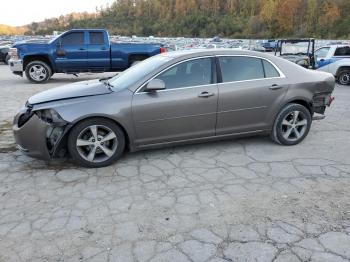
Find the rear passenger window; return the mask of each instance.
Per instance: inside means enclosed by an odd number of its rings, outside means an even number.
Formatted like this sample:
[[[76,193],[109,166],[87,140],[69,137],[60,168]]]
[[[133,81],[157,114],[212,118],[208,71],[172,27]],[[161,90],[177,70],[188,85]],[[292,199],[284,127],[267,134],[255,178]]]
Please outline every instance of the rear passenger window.
[[[250,57],[242,57],[236,56],[234,57],[219,57],[220,66],[221,68],[222,78],[223,82],[228,82],[248,80],[259,79],[264,79],[264,72],[261,60],[262,59]]]
[[[350,56],[350,47],[348,46],[344,47],[340,47],[336,49],[334,56]]]
[[[268,78],[279,77],[280,75],[279,73],[273,65],[269,62],[265,60],[262,60],[265,72],[265,77]]]
[[[104,34],[101,32],[91,32],[89,33],[90,39],[90,44],[93,44],[100,45],[104,44]]]
[[[82,32],[73,32],[75,33],[70,33],[63,36],[62,39],[62,45],[80,45],[84,44],[84,33]]]

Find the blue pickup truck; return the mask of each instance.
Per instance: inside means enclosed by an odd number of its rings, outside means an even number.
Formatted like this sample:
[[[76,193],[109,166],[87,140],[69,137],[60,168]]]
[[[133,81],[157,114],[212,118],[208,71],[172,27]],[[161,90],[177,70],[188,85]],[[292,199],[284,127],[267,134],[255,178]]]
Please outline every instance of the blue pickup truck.
[[[85,29],[74,29],[63,33],[50,41],[46,42],[23,42],[15,43],[10,50],[11,57],[9,61],[10,68],[14,74],[23,76],[23,71],[29,80],[35,83],[42,83],[50,79],[54,73],[60,73],[77,74],[83,72],[106,72],[121,71],[126,69],[132,65],[151,56],[164,52],[165,50],[160,44],[142,43],[111,43],[107,30]]]

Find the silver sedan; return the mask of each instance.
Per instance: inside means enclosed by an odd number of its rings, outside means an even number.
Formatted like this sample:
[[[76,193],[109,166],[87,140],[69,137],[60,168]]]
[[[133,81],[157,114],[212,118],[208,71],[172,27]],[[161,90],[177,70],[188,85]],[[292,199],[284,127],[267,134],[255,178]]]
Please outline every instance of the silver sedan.
[[[166,53],[148,59],[112,78],[75,83],[46,91],[30,97],[26,104],[15,117],[13,126],[15,138],[20,149],[31,156],[46,159],[68,155],[78,164],[89,167],[98,167],[107,166],[119,158],[127,150],[132,151],[165,146],[259,134],[270,135],[275,142],[284,145],[295,145],[301,142],[308,134],[315,113],[323,115],[327,106],[333,101],[331,94],[335,86],[334,77],[330,74],[308,70],[283,59],[262,53],[238,50],[192,50]]]

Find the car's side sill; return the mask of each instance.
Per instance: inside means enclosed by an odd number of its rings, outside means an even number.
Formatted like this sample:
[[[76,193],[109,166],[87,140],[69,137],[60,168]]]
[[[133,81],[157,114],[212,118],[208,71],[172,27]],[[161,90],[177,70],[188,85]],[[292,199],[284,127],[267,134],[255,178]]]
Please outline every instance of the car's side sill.
[[[178,145],[191,144],[203,142],[208,142],[212,141],[221,140],[238,137],[242,137],[255,135],[260,134],[265,134],[269,133],[269,130],[258,130],[254,131],[250,131],[231,134],[218,135],[205,137],[189,139],[181,140],[166,142],[157,143],[140,145],[135,146],[132,151],[136,151],[155,148],[174,146]]]

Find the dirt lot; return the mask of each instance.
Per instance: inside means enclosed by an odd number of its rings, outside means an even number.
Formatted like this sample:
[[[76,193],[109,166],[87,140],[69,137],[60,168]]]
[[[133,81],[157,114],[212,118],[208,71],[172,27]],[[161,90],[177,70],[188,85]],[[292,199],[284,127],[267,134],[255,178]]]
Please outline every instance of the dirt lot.
[[[0,87],[1,91],[0,126],[0,261],[160,261],[208,261],[212,262],[235,261],[350,261],[350,87],[337,86],[334,94],[336,99],[325,120],[314,123],[308,138],[299,146],[285,147],[274,144],[268,138],[260,137],[172,148],[128,154],[111,167],[100,169],[81,169],[65,161],[46,163],[26,157],[15,149],[10,131],[12,118],[18,108],[24,104],[27,98],[37,92],[67,83],[96,77],[96,75],[85,75],[77,79],[73,76],[56,76],[46,85],[34,85],[19,77],[12,75],[6,65],[0,65]]]

